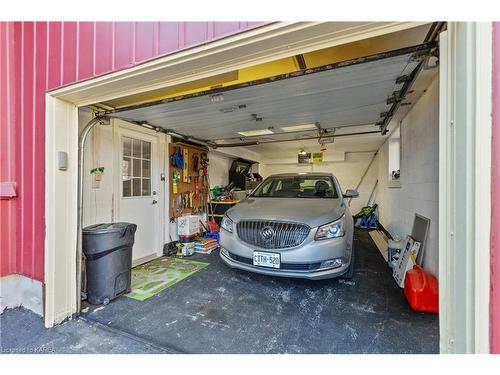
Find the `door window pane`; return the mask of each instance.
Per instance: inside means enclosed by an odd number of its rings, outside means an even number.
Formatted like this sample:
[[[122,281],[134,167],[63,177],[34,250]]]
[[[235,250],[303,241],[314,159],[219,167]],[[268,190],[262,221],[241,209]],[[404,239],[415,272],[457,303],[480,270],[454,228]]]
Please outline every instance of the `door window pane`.
[[[151,177],[150,165],[150,161],[146,160],[143,160],[142,163],[142,177],[149,178]]]
[[[123,197],[131,197],[150,196],[152,188],[151,185],[151,143],[146,141],[139,140],[128,137],[122,137],[122,162],[121,166],[122,170],[122,191]]]
[[[125,156],[122,160],[122,179],[123,181],[130,180],[132,175],[131,172],[131,159],[126,157]]]
[[[128,138],[124,138],[123,145],[123,155],[126,156],[131,156],[132,154],[132,139]]]
[[[122,182],[123,186],[123,196],[126,197],[130,197],[132,192],[131,191],[131,181],[130,179]]]
[[[142,177],[141,164],[141,159],[135,159],[134,157],[133,161],[132,176],[135,177]]]
[[[139,178],[133,178],[132,181],[132,196],[140,196],[142,195],[141,186],[141,179]]]
[[[145,159],[151,159],[151,143],[149,142],[143,141],[142,144],[142,158]]]
[[[137,158],[141,158],[142,157],[141,152],[141,141],[139,140],[134,139],[133,142],[133,154],[132,156]]]

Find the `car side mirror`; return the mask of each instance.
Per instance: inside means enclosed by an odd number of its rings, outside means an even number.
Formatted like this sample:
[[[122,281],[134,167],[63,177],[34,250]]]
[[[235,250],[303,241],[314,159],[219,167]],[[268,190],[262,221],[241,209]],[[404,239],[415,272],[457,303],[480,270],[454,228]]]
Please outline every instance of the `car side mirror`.
[[[351,189],[347,189],[345,193],[343,195],[344,198],[355,198],[359,196],[359,195],[358,191]]]

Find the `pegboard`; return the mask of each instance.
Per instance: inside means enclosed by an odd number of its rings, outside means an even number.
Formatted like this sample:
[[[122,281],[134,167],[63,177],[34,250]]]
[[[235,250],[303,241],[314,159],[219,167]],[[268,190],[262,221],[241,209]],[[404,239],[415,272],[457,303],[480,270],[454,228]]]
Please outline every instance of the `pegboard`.
[[[168,179],[169,181],[169,217],[171,221],[180,216],[188,214],[198,214],[207,210],[208,180],[203,175],[202,158],[202,154],[208,155],[208,149],[179,142],[177,143],[171,143],[168,145],[170,166]],[[180,168],[179,157],[174,155],[180,151],[182,155],[182,162],[183,167]],[[198,156],[198,173],[196,170],[194,155]],[[175,176],[179,179],[177,183],[175,181]],[[179,206],[179,199],[183,201]],[[188,196],[192,194],[191,198]]]

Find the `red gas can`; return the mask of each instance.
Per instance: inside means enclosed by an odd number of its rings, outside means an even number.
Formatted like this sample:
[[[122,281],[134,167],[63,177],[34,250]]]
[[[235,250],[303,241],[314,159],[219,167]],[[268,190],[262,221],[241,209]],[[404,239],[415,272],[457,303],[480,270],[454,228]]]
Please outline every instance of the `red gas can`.
[[[405,278],[404,293],[412,309],[425,312],[438,313],[438,282],[436,278],[421,267],[417,265],[414,265],[412,270],[407,271]]]

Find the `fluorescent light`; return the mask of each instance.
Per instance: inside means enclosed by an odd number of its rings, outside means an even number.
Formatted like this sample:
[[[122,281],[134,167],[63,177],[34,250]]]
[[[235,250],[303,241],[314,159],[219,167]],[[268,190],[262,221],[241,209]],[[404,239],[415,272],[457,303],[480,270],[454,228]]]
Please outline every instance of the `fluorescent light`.
[[[281,131],[282,130],[285,132],[290,132],[306,130],[317,129],[316,125],[314,124],[304,124],[300,125],[297,125],[285,127],[281,127]]]
[[[222,94],[218,93],[220,94],[215,94],[209,95],[209,98],[211,102],[220,102],[224,100],[224,98],[223,94]]]
[[[254,130],[238,132],[238,134],[249,137],[250,136],[256,136],[263,135],[274,134],[274,132],[268,129],[256,129],[258,130]]]

